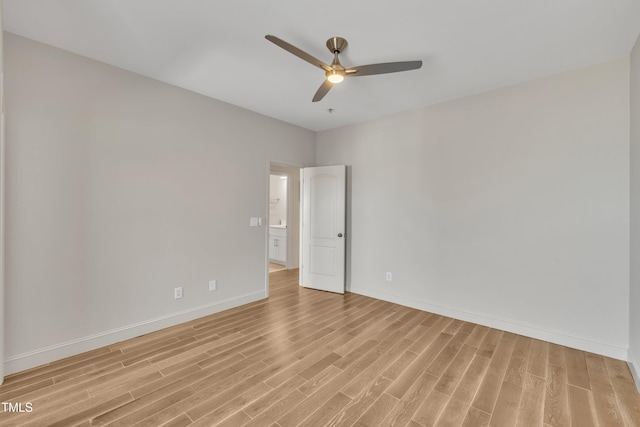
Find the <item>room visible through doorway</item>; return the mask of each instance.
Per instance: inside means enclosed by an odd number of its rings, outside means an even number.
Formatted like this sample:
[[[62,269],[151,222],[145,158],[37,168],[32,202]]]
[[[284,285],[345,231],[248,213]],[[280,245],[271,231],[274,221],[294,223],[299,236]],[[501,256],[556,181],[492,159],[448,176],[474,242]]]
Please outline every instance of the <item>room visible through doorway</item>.
[[[299,267],[300,213],[300,167],[270,163],[268,181],[268,230],[267,237],[268,241],[267,258],[268,273],[285,270],[291,270]]]

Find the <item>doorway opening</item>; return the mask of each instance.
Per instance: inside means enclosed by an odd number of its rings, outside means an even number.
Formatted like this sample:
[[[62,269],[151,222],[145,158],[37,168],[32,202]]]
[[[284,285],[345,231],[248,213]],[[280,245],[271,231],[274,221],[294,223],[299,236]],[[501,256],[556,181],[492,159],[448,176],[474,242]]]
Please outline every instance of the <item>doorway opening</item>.
[[[269,247],[268,251],[269,263],[269,273],[276,271],[287,269],[287,262],[288,258],[287,247],[287,236],[291,232],[287,229],[288,211],[288,200],[289,196],[288,185],[289,177],[287,173],[276,171],[270,171],[269,210]]]
[[[268,207],[267,252],[266,261],[268,278],[273,274],[281,273],[287,270],[299,269],[300,221],[300,167],[274,163],[269,163],[268,190]]]

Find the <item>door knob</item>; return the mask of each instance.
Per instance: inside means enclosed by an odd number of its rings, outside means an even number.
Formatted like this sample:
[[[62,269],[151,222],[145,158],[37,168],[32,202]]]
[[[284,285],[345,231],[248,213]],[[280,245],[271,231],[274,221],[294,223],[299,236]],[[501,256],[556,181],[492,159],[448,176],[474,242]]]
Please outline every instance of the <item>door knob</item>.
[[[342,237],[343,236],[342,233],[338,233],[338,237]]]

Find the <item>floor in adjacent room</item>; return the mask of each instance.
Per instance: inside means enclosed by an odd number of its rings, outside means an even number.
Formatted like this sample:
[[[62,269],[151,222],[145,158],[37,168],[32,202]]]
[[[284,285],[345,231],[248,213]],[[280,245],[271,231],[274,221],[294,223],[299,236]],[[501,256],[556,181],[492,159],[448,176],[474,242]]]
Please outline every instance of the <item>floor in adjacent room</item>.
[[[351,293],[339,295],[298,287],[298,270],[285,270],[271,274],[270,298],[9,376],[0,388],[0,402],[31,403],[33,410],[28,413],[0,412],[0,425],[55,425],[184,426],[188,425],[267,426],[323,425],[460,426],[539,426],[640,425],[640,397],[625,362],[421,311]]]
[[[286,266],[282,264],[271,262],[269,262],[269,272],[272,273],[278,271],[287,269],[286,268]]]

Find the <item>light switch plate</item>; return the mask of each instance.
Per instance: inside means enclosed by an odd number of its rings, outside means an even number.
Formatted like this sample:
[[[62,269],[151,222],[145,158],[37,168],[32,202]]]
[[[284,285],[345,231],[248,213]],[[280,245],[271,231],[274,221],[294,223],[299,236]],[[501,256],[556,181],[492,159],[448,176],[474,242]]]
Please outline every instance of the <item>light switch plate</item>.
[[[257,217],[254,217],[250,218],[250,226],[253,227],[257,227],[259,224],[259,219]]]

